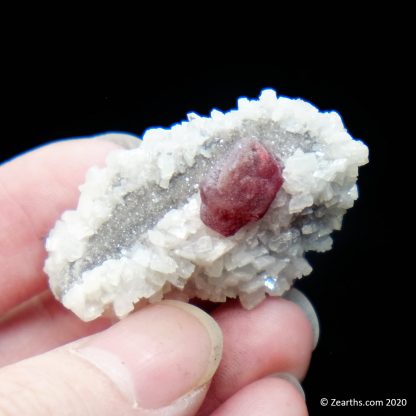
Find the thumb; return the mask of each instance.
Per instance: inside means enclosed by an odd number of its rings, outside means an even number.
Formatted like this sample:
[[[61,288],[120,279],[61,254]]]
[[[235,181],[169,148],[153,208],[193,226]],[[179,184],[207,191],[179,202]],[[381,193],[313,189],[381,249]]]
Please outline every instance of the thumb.
[[[219,328],[213,319],[200,309],[188,304],[176,301],[164,301],[158,304],[148,306],[122,320],[107,330],[43,354],[0,369],[0,415],[43,415],[48,414],[71,415],[141,415],[186,416],[195,414],[205,396],[211,379],[218,366],[222,352],[222,336]]]

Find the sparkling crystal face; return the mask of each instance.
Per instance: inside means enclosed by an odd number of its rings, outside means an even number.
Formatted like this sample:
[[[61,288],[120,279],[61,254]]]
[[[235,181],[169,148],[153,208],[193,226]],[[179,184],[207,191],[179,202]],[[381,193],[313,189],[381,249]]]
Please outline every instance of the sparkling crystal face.
[[[221,161],[210,173],[207,179],[202,182],[200,186],[201,199],[202,203],[200,213],[202,221],[208,226],[224,236],[231,236],[246,224],[256,221],[263,217],[283,183],[281,165],[260,141],[252,139],[238,143],[225,160]]]
[[[264,285],[267,290],[272,292],[276,289],[277,285],[277,278],[273,276],[269,276],[269,275],[264,277]]]

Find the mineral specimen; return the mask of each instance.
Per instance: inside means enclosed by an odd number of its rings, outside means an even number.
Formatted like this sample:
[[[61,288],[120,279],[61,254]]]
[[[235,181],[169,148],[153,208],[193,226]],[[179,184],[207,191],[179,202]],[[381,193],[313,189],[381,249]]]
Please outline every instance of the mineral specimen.
[[[356,184],[358,167],[368,162],[368,149],[362,142],[351,139],[336,112],[322,113],[304,101],[278,97],[273,90],[264,90],[258,100],[239,99],[238,110],[223,113],[213,109],[210,119],[190,113],[187,121],[168,129],[148,129],[137,148],[110,153],[105,169],[91,168],[83,185],[77,209],[65,212],[48,237],[46,247],[49,254],[45,267],[53,294],[84,320],[93,320],[109,309],[121,318],[132,310],[135,303],[155,302],[164,297],[187,299],[194,297],[219,302],[238,296],[245,308],[252,308],[268,295],[279,296],[289,289],[294,280],[310,273],[312,269],[303,256],[307,250],[326,251],[332,247],[331,231],[340,229],[344,214],[358,196]]]
[[[247,143],[237,143],[237,149],[231,152],[227,159],[220,162],[218,167],[212,169],[209,180],[203,181],[200,188],[201,202],[201,219],[208,226],[225,236],[232,235],[247,223],[258,220],[263,217],[275,197],[283,182],[280,166],[274,158],[260,142],[252,140]]]

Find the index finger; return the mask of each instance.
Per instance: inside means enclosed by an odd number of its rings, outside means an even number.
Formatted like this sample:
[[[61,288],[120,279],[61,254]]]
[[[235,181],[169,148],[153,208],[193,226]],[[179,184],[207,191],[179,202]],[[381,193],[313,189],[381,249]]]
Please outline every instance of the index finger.
[[[83,182],[87,169],[93,165],[103,165],[107,153],[120,147],[111,141],[96,139],[81,139],[56,142],[27,153],[0,166],[0,314],[8,310],[45,289],[47,285],[46,276],[42,270],[46,256],[44,241],[50,229],[65,210],[75,208],[79,195],[78,186]]]

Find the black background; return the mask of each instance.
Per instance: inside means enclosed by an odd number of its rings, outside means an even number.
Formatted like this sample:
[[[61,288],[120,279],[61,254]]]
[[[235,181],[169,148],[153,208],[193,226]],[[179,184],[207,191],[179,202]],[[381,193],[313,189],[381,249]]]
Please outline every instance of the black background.
[[[335,110],[340,113],[351,135],[364,141],[370,147],[370,164],[360,169],[359,187],[360,198],[345,217],[342,231],[334,233],[334,249],[328,253],[308,255],[315,271],[297,284],[312,301],[320,318],[321,337],[304,384],[310,414],[358,413],[358,408],[337,409],[319,406],[320,397],[363,400],[408,399],[408,408],[383,409],[385,414],[406,414],[413,399],[409,381],[411,344],[409,337],[414,326],[406,293],[410,293],[411,258],[404,256],[401,238],[409,220],[394,207],[406,203],[396,183],[401,182],[399,154],[392,147],[406,148],[409,138],[397,134],[396,125],[403,123],[396,106],[402,106],[398,92],[404,92],[399,88],[400,71],[393,72],[384,65],[385,55],[376,61],[348,56],[336,63],[329,59],[318,63],[307,60],[288,65],[285,59],[269,59],[266,54],[248,58],[238,55],[227,61],[211,54],[210,59],[182,61],[173,54],[159,56],[156,61],[138,48],[123,56],[104,53],[98,57],[73,53],[47,56],[38,53],[36,49],[29,55],[7,63],[8,75],[2,80],[3,130],[0,151],[0,161],[6,160],[37,146],[57,139],[92,135],[108,131],[132,132],[140,136],[149,127],[170,125],[184,119],[187,112],[193,111],[206,116],[213,107],[226,111],[234,107],[239,96],[257,97],[263,88],[272,87],[281,95],[304,98],[323,110]],[[366,408],[364,414],[381,414],[381,408]],[[185,56],[193,50],[184,44]]]

